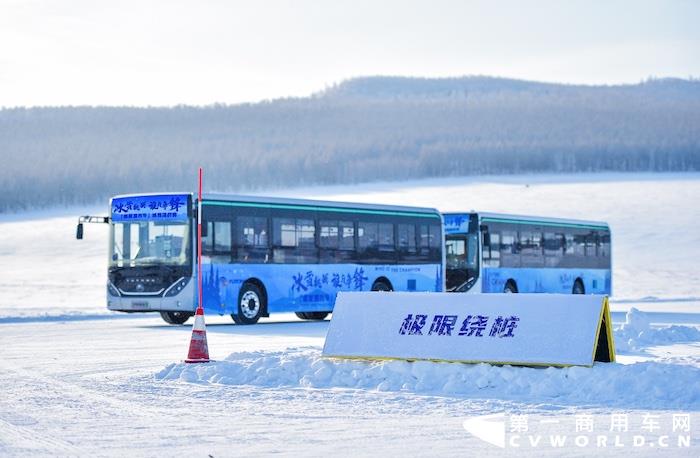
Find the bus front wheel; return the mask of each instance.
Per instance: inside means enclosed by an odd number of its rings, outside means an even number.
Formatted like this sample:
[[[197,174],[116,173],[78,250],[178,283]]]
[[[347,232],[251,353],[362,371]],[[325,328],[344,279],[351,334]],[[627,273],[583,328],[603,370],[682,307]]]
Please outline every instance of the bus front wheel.
[[[185,323],[193,314],[190,312],[186,312],[172,311],[174,312],[166,311],[161,311],[160,314],[162,318],[166,323],[180,325]]]
[[[264,307],[261,291],[257,286],[251,283],[245,283],[241,289],[239,295],[238,308],[237,313],[232,314],[231,317],[236,324],[245,324],[245,325],[257,323],[263,313]]]
[[[581,280],[577,279],[573,285],[572,294],[585,294],[585,291],[584,286]]]

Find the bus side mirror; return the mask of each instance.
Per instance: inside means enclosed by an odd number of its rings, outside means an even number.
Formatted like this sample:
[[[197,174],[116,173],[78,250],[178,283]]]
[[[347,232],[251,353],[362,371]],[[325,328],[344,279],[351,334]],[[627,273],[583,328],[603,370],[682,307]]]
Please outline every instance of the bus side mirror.
[[[203,237],[207,237],[208,234],[207,227],[208,226],[207,221],[202,221],[201,228],[201,236]]]
[[[83,238],[83,223],[79,223],[77,224],[76,233],[76,239],[78,240],[82,240]]]
[[[489,246],[491,245],[490,240],[490,235],[488,232],[484,232],[483,235],[483,243],[485,246]]]

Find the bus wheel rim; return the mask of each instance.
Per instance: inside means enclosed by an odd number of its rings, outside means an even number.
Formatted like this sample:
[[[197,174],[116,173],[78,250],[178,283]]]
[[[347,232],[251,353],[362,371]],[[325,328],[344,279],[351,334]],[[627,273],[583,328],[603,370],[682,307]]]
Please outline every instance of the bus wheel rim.
[[[241,299],[241,310],[243,314],[246,318],[253,318],[257,315],[260,308],[260,302],[257,294],[252,291],[248,291],[244,293]]]

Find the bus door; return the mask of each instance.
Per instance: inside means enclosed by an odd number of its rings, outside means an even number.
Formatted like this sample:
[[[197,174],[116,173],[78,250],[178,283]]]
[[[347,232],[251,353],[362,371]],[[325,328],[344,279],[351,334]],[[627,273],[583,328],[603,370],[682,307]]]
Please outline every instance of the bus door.
[[[445,249],[446,261],[446,289],[448,292],[463,291],[468,281],[467,262],[467,239],[466,234],[455,234],[446,236],[446,245]]]
[[[462,233],[460,234],[452,234],[446,236],[446,244],[445,248],[446,260],[446,270],[445,274],[446,282],[446,291],[451,292],[464,292],[468,290],[475,284],[478,277],[478,263],[477,256],[478,252],[477,235],[470,233],[466,234]]]

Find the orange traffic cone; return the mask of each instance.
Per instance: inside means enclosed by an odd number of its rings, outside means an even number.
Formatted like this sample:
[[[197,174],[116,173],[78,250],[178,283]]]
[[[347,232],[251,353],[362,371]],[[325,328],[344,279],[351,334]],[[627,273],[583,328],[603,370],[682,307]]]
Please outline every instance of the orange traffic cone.
[[[210,361],[209,357],[204,318],[204,313],[202,308],[198,307],[196,311],[194,324],[192,330],[191,342],[189,348],[188,357],[185,361],[185,363],[201,363]]]

